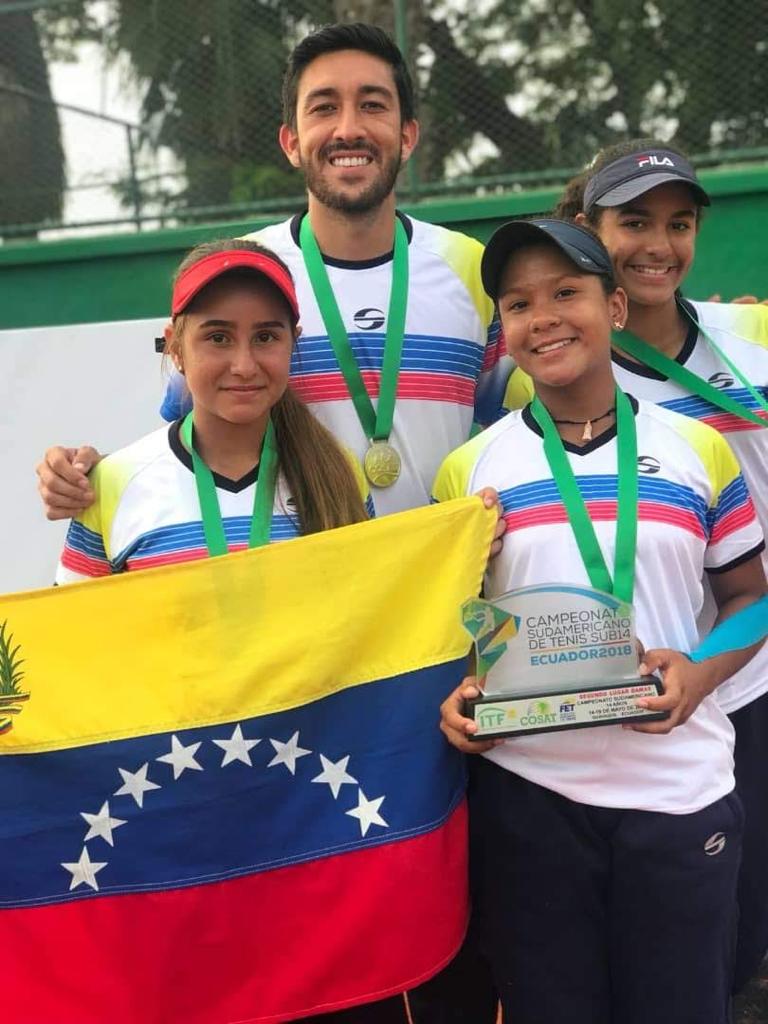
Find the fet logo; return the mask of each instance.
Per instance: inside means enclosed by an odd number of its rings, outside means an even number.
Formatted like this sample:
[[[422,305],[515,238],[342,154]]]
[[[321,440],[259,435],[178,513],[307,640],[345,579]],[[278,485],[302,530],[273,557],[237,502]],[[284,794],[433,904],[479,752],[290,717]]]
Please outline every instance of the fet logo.
[[[661,466],[659,460],[650,456],[638,456],[638,472],[640,473],[649,475],[659,473]]]
[[[374,308],[364,308],[357,311],[354,315],[353,319],[356,326],[361,330],[367,331],[381,329],[385,322],[385,314],[380,309]]]
[[[639,167],[646,167],[650,166],[655,167],[675,167],[674,163],[670,157],[658,157],[652,154],[648,155],[638,156],[637,161]]]
[[[733,386],[735,382],[733,378],[728,373],[722,372],[718,372],[708,377],[708,382],[718,389],[724,390]]]

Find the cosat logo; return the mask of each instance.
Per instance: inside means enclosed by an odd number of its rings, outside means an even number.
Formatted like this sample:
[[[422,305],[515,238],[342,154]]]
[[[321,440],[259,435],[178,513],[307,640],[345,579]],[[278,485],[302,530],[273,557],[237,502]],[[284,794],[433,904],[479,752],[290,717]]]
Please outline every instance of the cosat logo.
[[[379,309],[371,307],[372,308],[363,308],[359,310],[354,314],[353,319],[355,324],[360,330],[367,331],[377,330],[382,328],[385,322],[385,313]]]
[[[719,389],[724,390],[733,386],[735,382],[732,376],[724,372],[716,372],[708,378],[708,383]]]
[[[530,703],[525,716],[521,717],[520,722],[521,726],[541,726],[554,724],[556,721],[556,716],[550,703],[545,700],[538,700]]]
[[[638,156],[637,161],[639,167],[644,167],[648,166],[657,167],[662,167],[666,166],[670,167],[674,167],[675,165],[670,157],[658,157],[652,154],[646,155]]]
[[[25,673],[20,669],[24,659],[19,658],[20,645],[13,646],[14,636],[7,631],[7,620],[0,625],[0,736],[13,728],[13,716],[20,714],[23,709],[23,703],[29,699],[30,695],[29,691],[22,690],[20,685]]]

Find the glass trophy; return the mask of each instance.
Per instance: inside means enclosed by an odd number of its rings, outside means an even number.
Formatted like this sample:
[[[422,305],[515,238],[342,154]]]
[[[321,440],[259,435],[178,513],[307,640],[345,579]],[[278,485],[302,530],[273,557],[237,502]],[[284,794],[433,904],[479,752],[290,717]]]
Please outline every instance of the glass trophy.
[[[473,598],[462,606],[462,622],[474,641],[477,676],[486,676],[485,690],[479,697],[465,702],[465,714],[479,725],[471,738],[477,740],[641,721],[648,722],[668,718],[668,712],[650,711],[637,706],[637,699],[663,694],[663,685],[656,676],[639,676],[633,607],[607,593],[590,588],[564,584],[530,586],[509,592],[491,601]]]

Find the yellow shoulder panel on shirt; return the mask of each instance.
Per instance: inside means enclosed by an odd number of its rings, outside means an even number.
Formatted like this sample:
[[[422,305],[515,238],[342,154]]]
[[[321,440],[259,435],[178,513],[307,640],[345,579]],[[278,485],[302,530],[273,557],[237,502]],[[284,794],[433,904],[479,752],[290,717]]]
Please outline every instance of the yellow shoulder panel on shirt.
[[[737,333],[747,341],[752,342],[768,350],[768,306],[760,304],[753,305],[740,305],[732,306],[734,313],[734,327]]]
[[[432,488],[432,496],[438,503],[467,495],[473,469],[482,451],[496,436],[496,425],[481,432],[464,444],[450,453],[440,466]]]
[[[89,474],[89,482],[96,496],[93,504],[87,509],[75,518],[87,528],[102,537],[107,557],[112,559],[116,553],[111,550],[111,535],[112,525],[122,496],[127,486],[139,467],[133,460],[121,458],[120,451],[104,458]]]
[[[768,350],[768,306],[760,304],[743,304],[695,303],[700,323],[704,328],[717,329],[732,333],[747,342]]]
[[[534,396],[533,382],[530,376],[518,367],[509,378],[503,402],[504,411],[513,411],[523,408],[531,402]]]
[[[491,323],[495,311],[493,302],[486,293],[483,287],[480,274],[480,267],[484,246],[476,239],[462,233],[442,228],[438,237],[438,252],[469,291],[483,326],[487,326]]]
[[[677,432],[685,438],[700,458],[709,478],[712,490],[711,507],[717,503],[722,492],[741,472],[739,464],[730,446],[720,433],[708,425],[686,416],[675,415],[673,425]]]
[[[370,496],[370,491],[368,483],[358,459],[346,446],[343,450],[350,464],[362,498],[365,503]]]

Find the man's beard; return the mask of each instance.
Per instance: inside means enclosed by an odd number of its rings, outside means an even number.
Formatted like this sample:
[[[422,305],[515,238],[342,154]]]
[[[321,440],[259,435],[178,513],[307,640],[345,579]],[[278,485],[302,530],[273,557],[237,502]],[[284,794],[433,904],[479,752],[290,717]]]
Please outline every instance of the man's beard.
[[[381,174],[363,191],[351,196],[330,187],[324,178],[322,172],[310,163],[301,162],[307,189],[322,205],[349,215],[358,215],[368,213],[380,206],[393,190],[402,162],[401,150],[382,167]],[[329,157],[335,147],[331,147],[319,156],[323,162]],[[366,151],[373,155],[370,148],[366,146]]]

